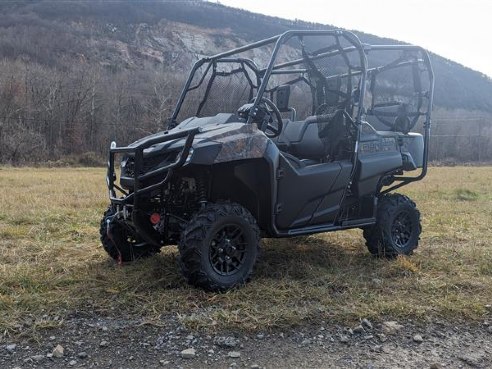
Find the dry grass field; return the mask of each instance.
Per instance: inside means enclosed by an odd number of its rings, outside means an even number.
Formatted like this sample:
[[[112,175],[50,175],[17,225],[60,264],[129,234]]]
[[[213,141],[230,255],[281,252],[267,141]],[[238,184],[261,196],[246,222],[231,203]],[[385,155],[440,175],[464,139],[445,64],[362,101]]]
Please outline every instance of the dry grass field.
[[[223,294],[206,293],[188,286],[181,278],[176,263],[177,248],[169,247],[156,257],[129,265],[119,266],[110,261],[100,246],[98,238],[99,220],[107,205],[104,169],[66,169],[0,168],[0,328],[4,334],[17,332],[21,325],[24,332],[61,325],[67,316],[75,314],[125,315],[142,316],[151,324],[158,324],[162,318],[173,316],[190,328],[259,330],[274,327],[284,327],[321,320],[339,322],[365,317],[376,320],[390,317],[420,319],[434,318],[476,320],[483,319],[492,298],[492,167],[431,168],[427,179],[402,190],[417,202],[423,217],[423,232],[420,246],[413,256],[390,261],[372,258],[367,251],[360,231],[354,230],[287,240],[263,240],[263,249],[254,280],[243,288]]]

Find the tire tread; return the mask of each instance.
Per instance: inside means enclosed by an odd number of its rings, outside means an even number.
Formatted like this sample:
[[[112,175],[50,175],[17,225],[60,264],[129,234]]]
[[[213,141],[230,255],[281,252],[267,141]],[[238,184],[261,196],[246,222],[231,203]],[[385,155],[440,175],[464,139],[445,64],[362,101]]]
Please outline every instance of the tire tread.
[[[381,197],[378,204],[377,217],[377,223],[371,227],[364,228],[363,235],[366,241],[366,245],[370,253],[377,256],[389,258],[394,258],[400,254],[399,252],[392,247],[392,243],[390,235],[385,227],[390,223],[398,208],[407,206],[414,211],[418,220],[418,235],[415,244],[411,246],[410,250],[404,254],[410,255],[418,246],[418,242],[421,231],[420,213],[417,208],[415,202],[405,195],[399,194],[388,194]]]
[[[223,217],[232,216],[237,216],[243,218],[248,223],[256,241],[257,255],[259,250],[260,232],[255,219],[248,210],[236,203],[228,202],[219,202],[217,203],[210,203],[204,208],[196,213],[182,233],[178,247],[180,255],[179,264],[183,275],[187,280],[189,284],[202,288],[208,291],[217,291],[222,292],[233,287],[247,283],[252,277],[253,270],[252,266],[248,271],[241,279],[232,286],[225,286],[218,283],[208,276],[203,267],[202,263],[201,246],[207,234],[207,230],[216,222]]]

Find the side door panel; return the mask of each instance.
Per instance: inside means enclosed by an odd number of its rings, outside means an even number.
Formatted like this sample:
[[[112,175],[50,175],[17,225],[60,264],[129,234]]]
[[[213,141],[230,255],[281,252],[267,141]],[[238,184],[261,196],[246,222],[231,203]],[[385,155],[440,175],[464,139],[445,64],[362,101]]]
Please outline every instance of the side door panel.
[[[333,221],[339,209],[339,203],[348,182],[352,164],[348,162],[341,162],[323,163],[297,168],[280,155],[280,165],[283,175],[278,180],[276,226],[280,229],[288,229],[317,224],[334,222]]]

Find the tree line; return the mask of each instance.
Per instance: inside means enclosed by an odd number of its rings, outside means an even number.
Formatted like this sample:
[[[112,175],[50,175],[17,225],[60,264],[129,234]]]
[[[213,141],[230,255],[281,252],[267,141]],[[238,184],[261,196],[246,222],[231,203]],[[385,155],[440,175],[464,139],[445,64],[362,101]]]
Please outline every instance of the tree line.
[[[0,66],[0,163],[23,164],[56,161],[67,156],[91,153],[96,157],[104,158],[110,142],[114,140],[121,145],[126,145],[141,137],[164,129],[167,119],[172,111],[185,76],[179,73],[156,69],[111,71],[106,68],[84,64],[76,65],[68,70],[57,70],[20,60],[14,61],[2,60]],[[479,111],[441,109],[435,109],[430,152],[430,160],[479,161],[492,161],[492,115]]]
[[[123,144],[127,144],[138,138],[162,129],[174,103],[174,93],[181,84],[181,79],[170,73],[160,73],[151,70],[113,73],[102,67],[83,65],[78,65],[68,70],[55,70],[38,65],[19,61],[14,62],[3,60],[0,64],[0,142],[0,162],[13,164],[54,161],[68,155],[78,155],[89,152],[102,156],[107,150],[109,141],[115,140]]]

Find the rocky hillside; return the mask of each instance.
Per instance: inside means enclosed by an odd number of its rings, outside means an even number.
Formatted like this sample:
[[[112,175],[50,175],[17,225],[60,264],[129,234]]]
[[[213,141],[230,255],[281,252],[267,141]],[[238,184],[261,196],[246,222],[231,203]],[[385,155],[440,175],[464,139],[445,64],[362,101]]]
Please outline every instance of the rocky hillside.
[[[0,131],[0,162],[20,162],[32,159],[34,152],[43,152],[35,157],[41,160],[56,159],[61,156],[91,151],[103,154],[109,139],[127,142],[145,133],[154,131],[160,127],[172,107],[180,85],[192,62],[201,56],[213,54],[248,42],[264,38],[294,28],[333,28],[333,26],[291,21],[269,17],[206,2],[162,2],[134,1],[130,2],[96,1],[63,2],[42,0],[0,3]],[[436,79],[435,103],[438,108],[450,110],[473,111],[481,117],[492,112],[492,81],[486,76],[433,54]],[[362,41],[376,43],[396,43],[396,41],[358,33]]]

